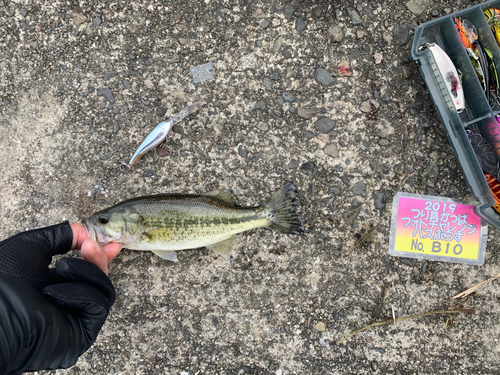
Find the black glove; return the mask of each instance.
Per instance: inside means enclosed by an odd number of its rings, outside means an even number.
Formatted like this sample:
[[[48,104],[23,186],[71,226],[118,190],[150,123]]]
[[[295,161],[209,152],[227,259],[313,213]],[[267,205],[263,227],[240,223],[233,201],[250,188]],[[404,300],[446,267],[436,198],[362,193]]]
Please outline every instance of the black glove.
[[[62,368],[69,368],[93,344],[102,326],[115,299],[115,291],[109,278],[96,266],[83,260],[74,258],[64,258],[58,261],[54,269],[48,268],[53,255],[65,253],[71,249],[73,237],[72,231],[68,221],[61,224],[21,233],[0,242],[0,374],[18,374],[27,371]]]

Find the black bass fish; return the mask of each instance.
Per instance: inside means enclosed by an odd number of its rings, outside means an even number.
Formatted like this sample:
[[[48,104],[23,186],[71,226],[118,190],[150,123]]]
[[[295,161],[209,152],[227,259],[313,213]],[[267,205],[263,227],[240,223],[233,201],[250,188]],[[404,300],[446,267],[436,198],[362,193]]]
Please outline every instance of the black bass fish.
[[[249,230],[261,227],[277,230],[283,233],[298,234],[303,231],[302,219],[297,212],[297,191],[292,181],[276,192],[264,203],[256,207],[236,207],[234,195],[228,189],[221,189],[198,195],[178,194],[162,194],[131,199],[96,213],[83,222],[90,237],[94,238],[101,246],[114,241],[129,249],[150,251],[167,260],[177,261],[176,250],[182,250],[206,247],[228,259],[233,259],[237,240],[236,234]]]

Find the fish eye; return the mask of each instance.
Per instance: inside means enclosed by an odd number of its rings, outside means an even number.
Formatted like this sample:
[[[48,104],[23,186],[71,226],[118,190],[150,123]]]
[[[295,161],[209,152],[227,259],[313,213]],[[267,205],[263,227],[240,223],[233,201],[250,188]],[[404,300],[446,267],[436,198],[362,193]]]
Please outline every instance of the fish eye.
[[[103,224],[107,224],[109,222],[109,218],[103,215],[100,215],[98,219],[99,223]]]

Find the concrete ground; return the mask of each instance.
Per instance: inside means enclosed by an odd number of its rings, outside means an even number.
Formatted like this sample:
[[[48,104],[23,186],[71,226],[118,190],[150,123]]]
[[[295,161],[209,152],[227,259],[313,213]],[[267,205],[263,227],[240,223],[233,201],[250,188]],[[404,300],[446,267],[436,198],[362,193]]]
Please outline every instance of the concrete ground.
[[[415,63],[407,58],[416,25],[477,3],[472,1],[393,0],[357,1],[258,0],[100,1],[0,0],[0,158],[2,165],[0,195],[1,237],[68,219],[73,222],[126,198],[165,192],[199,193],[222,187],[232,189],[243,206],[257,205],[291,179],[301,192],[301,208],[306,230],[301,236],[284,235],[262,229],[242,234],[238,260],[232,264],[204,249],[180,252],[178,263],[167,262],[151,253],[123,250],[109,268],[118,298],[94,346],[70,369],[55,373],[92,374],[494,374],[499,368],[498,284],[493,282],[463,304],[477,314],[455,314],[451,328],[440,315],[370,329],[337,345],[335,341],[381,317],[390,317],[392,305],[399,316],[421,313],[452,305],[448,298],[500,272],[498,229],[490,226],[485,264],[481,267],[390,257],[389,252],[389,215],[363,246],[342,257],[343,224],[369,193],[367,202],[346,227],[347,248],[376,225],[404,177],[397,172],[411,175],[400,191],[474,201]],[[161,120],[198,100],[204,107],[174,128],[169,157],[159,158],[151,151],[132,168],[123,167],[144,138]],[[194,84],[191,68],[212,62],[214,79]],[[365,101],[374,99],[380,106],[375,113],[363,113]],[[380,310],[381,292],[386,284],[388,290]],[[373,185],[368,192],[369,182],[377,162]]]

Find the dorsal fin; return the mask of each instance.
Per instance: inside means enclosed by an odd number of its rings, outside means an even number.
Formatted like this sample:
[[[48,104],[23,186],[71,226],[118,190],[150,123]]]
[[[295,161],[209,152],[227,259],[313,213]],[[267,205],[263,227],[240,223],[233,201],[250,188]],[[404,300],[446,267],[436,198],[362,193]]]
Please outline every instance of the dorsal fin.
[[[236,198],[230,189],[217,189],[201,194],[205,196],[216,198],[231,205],[231,206],[235,206],[236,204]]]

